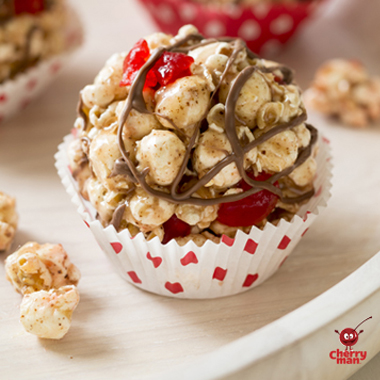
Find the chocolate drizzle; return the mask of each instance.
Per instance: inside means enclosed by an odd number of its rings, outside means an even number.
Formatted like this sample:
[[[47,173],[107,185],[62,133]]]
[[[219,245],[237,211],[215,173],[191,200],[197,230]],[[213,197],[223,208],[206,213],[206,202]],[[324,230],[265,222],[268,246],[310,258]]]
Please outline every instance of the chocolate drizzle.
[[[251,150],[279,133],[290,129],[306,121],[306,111],[285,123],[280,124],[272,128],[258,138],[242,147],[236,132],[236,120],[235,109],[238,98],[243,87],[256,70],[265,73],[274,72],[278,70],[282,73],[282,81],[287,84],[292,83],[293,75],[291,70],[283,66],[264,67],[256,66],[248,66],[239,73],[231,86],[225,105],[225,131],[233,151],[217,164],[202,177],[184,191],[178,191],[192,151],[200,133],[201,120],[195,125],[192,136],[186,138],[187,146],[186,152],[177,177],[170,187],[170,193],[150,187],[146,181],[147,169],[142,172],[138,171],[125,148],[122,136],[124,127],[130,113],[134,109],[143,114],[154,114],[148,111],[143,96],[143,90],[147,73],[165,51],[186,53],[199,47],[218,42],[229,42],[233,48],[225,69],[217,86],[211,95],[209,105],[205,114],[202,119],[206,118],[214,96],[241,51],[245,48],[250,59],[255,59],[259,57],[249,50],[241,39],[224,38],[220,39],[205,39],[199,33],[187,36],[168,47],[161,47],[154,50],[151,56],[138,73],[132,85],[119,121],[118,132],[118,143],[122,158],[116,161],[112,175],[123,175],[127,177],[151,195],[176,204],[190,204],[204,206],[237,201],[264,189],[268,190],[279,196],[283,203],[297,203],[309,198],[314,194],[313,190],[295,197],[289,198],[285,197],[280,189],[273,185],[277,180],[289,174],[296,168],[306,161],[312,152],[312,148],[317,139],[317,130],[310,125],[306,125],[311,134],[310,144],[305,148],[300,149],[296,162],[290,167],[274,175],[266,181],[255,181],[248,176],[244,168],[244,156]],[[216,175],[224,168],[231,163],[235,163],[241,176],[253,188],[242,193],[206,199],[199,198],[195,193],[208,183]],[[79,110],[80,116],[85,120],[85,115]],[[195,44],[187,45],[191,42]]]

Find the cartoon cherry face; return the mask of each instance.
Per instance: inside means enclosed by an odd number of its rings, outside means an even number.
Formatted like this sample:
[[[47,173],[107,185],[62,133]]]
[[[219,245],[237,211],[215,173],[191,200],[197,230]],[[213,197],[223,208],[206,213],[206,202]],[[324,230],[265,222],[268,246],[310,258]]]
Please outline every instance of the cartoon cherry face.
[[[354,329],[350,328],[347,328],[343,330],[339,333],[339,331],[337,330],[334,331],[339,334],[339,338],[341,343],[345,346],[346,346],[346,350],[350,348],[352,351],[352,346],[353,346],[358,342],[359,336],[364,330],[360,330],[359,334],[358,332],[357,334],[357,328],[367,320],[372,318],[372,316],[364,320]]]
[[[341,343],[346,346],[352,346],[356,344],[358,340],[359,336],[359,335],[355,330],[350,328],[345,328],[347,329],[342,330],[339,337]]]

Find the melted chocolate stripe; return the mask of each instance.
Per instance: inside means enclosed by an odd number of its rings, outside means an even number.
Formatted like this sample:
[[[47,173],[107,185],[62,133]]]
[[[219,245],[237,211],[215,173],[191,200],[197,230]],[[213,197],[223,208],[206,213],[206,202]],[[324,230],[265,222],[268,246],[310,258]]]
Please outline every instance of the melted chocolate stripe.
[[[206,40],[200,35],[189,35],[168,47],[162,47],[154,50],[151,56],[139,71],[132,85],[124,108],[119,121],[118,134],[118,145],[124,161],[123,173],[115,172],[117,174],[124,174],[135,180],[150,195],[178,204],[211,205],[237,201],[257,192],[266,189],[278,195],[284,202],[293,203],[310,197],[313,192],[309,192],[296,198],[287,198],[283,196],[282,191],[273,185],[276,180],[288,174],[302,163],[310,156],[312,147],[316,139],[316,131],[309,126],[313,136],[307,148],[300,150],[296,163],[291,167],[276,174],[266,181],[255,181],[248,177],[244,169],[244,154],[277,134],[300,124],[306,120],[306,112],[286,123],[281,124],[273,128],[257,139],[242,147],[236,134],[235,115],[236,102],[243,87],[255,70],[263,72],[272,72],[279,69],[283,73],[285,82],[291,81],[293,71],[283,66],[275,66],[271,68],[263,68],[255,66],[250,66],[243,70],[236,78],[227,97],[226,108],[226,134],[232,148],[232,153],[228,155],[201,178],[193,186],[182,193],[176,191],[183,177],[189,159],[197,138],[202,120],[194,126],[194,132],[187,147],[186,153],[176,180],[171,185],[170,194],[150,187],[144,179],[148,173],[148,169],[140,173],[130,158],[122,138],[122,131],[132,109],[142,113],[153,114],[147,110],[143,95],[143,90],[147,73],[154,65],[165,51],[179,51],[188,52],[194,48],[223,40]],[[202,199],[193,196],[200,188],[206,184],[225,167],[233,162],[237,165],[239,172],[246,182],[254,187],[243,193],[209,199]],[[229,39],[234,45],[234,49],[227,63],[226,68],[216,89],[211,96],[210,102],[240,51],[246,46],[241,39]],[[203,41],[196,45],[182,47],[188,41]],[[129,168],[127,172],[125,165]],[[258,58],[255,54],[253,58]],[[206,112],[203,119],[207,116]]]

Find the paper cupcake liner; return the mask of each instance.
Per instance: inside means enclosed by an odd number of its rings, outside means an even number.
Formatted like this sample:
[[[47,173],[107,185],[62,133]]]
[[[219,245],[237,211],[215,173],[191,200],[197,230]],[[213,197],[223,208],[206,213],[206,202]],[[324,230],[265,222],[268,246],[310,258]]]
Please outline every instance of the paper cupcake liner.
[[[235,37],[240,37],[247,42],[248,47],[256,53],[271,53],[284,45],[294,34],[303,22],[312,15],[317,5],[322,1],[307,1],[289,4],[270,4],[266,3],[247,6],[232,4],[228,5],[202,4],[187,0],[139,0],[145,7],[159,29],[166,33],[177,34],[178,29],[185,24],[192,24],[197,27],[200,33],[208,37],[228,36]]]
[[[0,86],[0,124],[18,112],[22,110],[33,100],[40,95],[57,76],[61,70],[68,62],[73,52],[81,45],[83,38],[83,30],[79,18],[73,10],[69,9],[69,17],[70,22],[67,26],[65,33],[66,47],[63,53],[53,56],[18,74],[15,78],[7,80]]]
[[[299,210],[290,223],[283,219],[276,227],[268,222],[263,230],[253,227],[248,235],[239,230],[234,240],[223,235],[220,243],[216,244],[209,240],[200,248],[192,240],[181,248],[174,240],[163,246],[157,237],[147,242],[142,233],[132,237],[127,229],[118,233],[113,226],[103,227],[96,217],[96,211],[90,203],[81,197],[77,184],[71,174],[67,154],[68,144],[75,138],[71,135],[67,135],[55,156],[57,169],[62,182],[85,223],[91,230],[100,246],[122,277],[139,288],[158,294],[171,297],[195,299],[223,297],[243,292],[260,284],[276,272],[320,213],[325,208],[330,197],[331,179],[331,157],[328,140],[322,137],[319,142],[320,147],[317,158],[318,168],[315,181],[316,194]]]

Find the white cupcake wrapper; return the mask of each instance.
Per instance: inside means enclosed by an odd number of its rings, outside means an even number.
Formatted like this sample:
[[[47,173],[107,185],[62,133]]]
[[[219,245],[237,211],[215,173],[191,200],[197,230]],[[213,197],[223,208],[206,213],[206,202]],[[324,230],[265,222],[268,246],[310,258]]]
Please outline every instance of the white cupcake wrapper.
[[[57,76],[61,70],[68,62],[73,52],[81,45],[83,38],[83,30],[79,19],[74,11],[70,7],[69,12],[69,17],[70,22],[67,26],[65,33],[66,47],[64,52],[41,62],[23,72],[18,74],[14,79],[6,80],[0,87],[0,123],[8,119],[15,114],[23,109],[33,100],[44,91],[47,87]]]
[[[239,230],[234,240],[224,235],[220,244],[216,244],[209,240],[200,248],[192,240],[181,248],[174,240],[163,246],[157,237],[147,242],[142,233],[132,238],[128,230],[124,230],[118,233],[113,226],[103,227],[96,217],[96,210],[80,196],[76,182],[71,175],[67,155],[67,147],[74,137],[68,134],[60,146],[56,156],[56,167],[63,184],[86,224],[91,230],[100,246],[123,278],[140,288],[157,294],[179,298],[199,299],[223,297],[243,292],[260,284],[276,272],[316,218],[326,206],[330,196],[332,169],[330,149],[328,139],[320,138],[317,160],[318,166],[315,182],[316,194],[299,210],[290,223],[283,219],[276,227],[269,222],[262,231],[254,226],[248,235]]]

